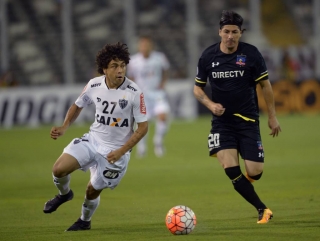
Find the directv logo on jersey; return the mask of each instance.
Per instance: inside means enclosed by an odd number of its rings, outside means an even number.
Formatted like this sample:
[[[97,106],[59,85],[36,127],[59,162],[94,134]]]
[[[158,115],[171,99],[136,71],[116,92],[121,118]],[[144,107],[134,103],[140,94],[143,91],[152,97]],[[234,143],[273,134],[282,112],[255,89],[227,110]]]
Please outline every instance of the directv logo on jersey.
[[[244,73],[244,70],[241,71],[237,70],[236,71],[232,71],[218,72],[212,72],[212,77],[215,78],[228,78],[239,77],[243,77]]]
[[[109,117],[101,116],[98,113],[96,116],[96,121],[99,123],[110,126],[117,127],[128,127],[129,125],[128,119],[127,118],[122,120],[121,118],[116,118],[108,116]]]
[[[136,89],[130,85],[127,85],[127,88],[133,91],[137,91],[137,89]]]
[[[101,85],[101,83],[95,83],[97,84],[93,84],[92,83],[91,88],[97,87]]]

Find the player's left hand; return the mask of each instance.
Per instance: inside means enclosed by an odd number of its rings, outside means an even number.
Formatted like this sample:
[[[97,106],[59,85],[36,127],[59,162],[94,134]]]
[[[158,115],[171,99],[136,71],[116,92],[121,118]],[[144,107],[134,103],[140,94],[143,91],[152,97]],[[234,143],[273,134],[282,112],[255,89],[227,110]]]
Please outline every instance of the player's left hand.
[[[271,130],[270,136],[271,134],[273,137],[278,136],[278,135],[281,131],[281,128],[279,123],[276,117],[271,117],[270,119],[269,117],[268,124],[268,125]]]
[[[108,154],[106,158],[109,163],[113,164],[118,160],[120,159],[123,154],[119,151],[121,150],[114,150],[112,151]]]

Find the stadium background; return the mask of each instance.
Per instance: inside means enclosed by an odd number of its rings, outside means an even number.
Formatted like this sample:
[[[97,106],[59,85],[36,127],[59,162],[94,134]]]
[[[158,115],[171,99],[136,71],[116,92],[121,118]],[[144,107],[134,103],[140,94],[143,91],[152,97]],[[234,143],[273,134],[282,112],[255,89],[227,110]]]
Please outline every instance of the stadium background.
[[[178,240],[166,230],[164,220],[166,212],[173,206],[183,204],[191,207],[197,215],[198,223],[192,234],[182,238],[186,240],[199,240],[294,241],[319,240],[320,191],[319,187],[320,87],[319,62],[320,0],[99,0],[0,0],[0,182],[0,240],[56,241],[119,240]],[[52,182],[52,165],[65,146],[73,139],[85,133],[93,120],[92,109],[82,111],[78,121],[79,125],[73,125],[57,142],[50,139],[49,134],[52,124],[61,124],[67,110],[89,79],[96,75],[94,61],[96,52],[105,44],[120,41],[127,43],[132,54],[136,51],[136,39],[138,35],[146,32],[154,36],[157,49],[166,53],[172,65],[168,88],[173,120],[166,138],[167,154],[159,160],[151,150],[145,159],[138,159],[133,149],[129,170],[119,186],[114,191],[107,190],[102,193],[100,206],[93,218],[91,232],[64,232],[79,216],[86,185],[89,179],[89,173],[76,172],[72,174],[71,186],[75,194],[74,200],[63,205],[53,215],[43,215],[43,204],[57,192]],[[270,138],[264,102],[260,101],[262,115],[260,121],[266,161],[262,180],[254,183],[254,187],[274,212],[274,218],[265,226],[256,225],[256,211],[236,193],[215,158],[209,158],[207,151],[207,135],[210,128],[210,114],[195,101],[192,92],[197,61],[203,49],[218,39],[219,17],[223,9],[231,9],[240,13],[245,18],[243,40],[258,46],[266,60],[274,90],[279,121],[283,130],[278,138]],[[154,127],[151,123],[149,143],[151,148]]]
[[[80,0],[75,1],[67,0],[0,0],[1,41],[0,122],[2,127],[11,127],[15,125],[36,125],[62,121],[69,104],[73,101],[88,80],[97,75],[94,62],[97,51],[107,43],[123,42],[128,44],[131,53],[135,53],[137,36],[147,33],[154,37],[157,49],[164,52],[168,57],[171,63],[170,80],[167,88],[173,111],[172,116],[176,118],[193,119],[202,114],[208,114],[207,110],[196,102],[192,95],[192,89],[198,57],[207,46],[219,40],[218,32],[220,15],[223,8],[238,11],[244,18],[244,27],[246,31],[243,35],[242,40],[256,45],[261,51],[266,61],[271,81],[274,87],[278,113],[311,112],[318,113],[320,109],[320,15],[320,2],[316,0],[272,0],[268,1],[256,0],[177,0],[173,1],[167,0],[94,0],[90,1]],[[265,110],[264,103],[260,101],[261,112]]]

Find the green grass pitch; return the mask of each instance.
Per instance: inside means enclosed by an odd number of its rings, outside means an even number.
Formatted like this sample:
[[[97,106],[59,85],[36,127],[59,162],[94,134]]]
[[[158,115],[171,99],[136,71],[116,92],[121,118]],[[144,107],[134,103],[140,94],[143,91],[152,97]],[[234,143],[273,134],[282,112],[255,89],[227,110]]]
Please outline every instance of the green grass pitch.
[[[1,162],[0,175],[1,184],[0,213],[0,240],[60,241],[103,240],[115,241],[134,240],[197,240],[201,241],[210,240],[247,240],[286,240],[320,240],[320,234],[320,143],[320,116],[291,115],[278,117],[283,130],[278,138],[272,138],[269,134],[266,117],[261,117],[261,130],[265,153],[265,169],[261,180],[254,183],[255,188],[261,198],[274,213],[274,218],[266,225],[256,225],[257,214],[254,208],[237,194],[215,158],[208,157],[207,144],[207,135],[210,128],[210,117],[202,117],[194,121],[173,121],[166,137],[167,153],[161,160],[155,157],[150,146],[148,156],[144,159],[136,159],[134,149],[126,176],[115,190],[106,190],[102,192],[100,205],[92,219],[92,230],[82,232],[63,232],[79,217],[87,183],[90,174],[77,171],[72,174],[71,183],[75,196],[73,200],[63,205],[53,214],[44,214],[42,210],[44,203],[58,193],[52,181],[51,172],[52,165],[67,144],[75,137],[79,137],[88,130],[89,125],[81,126],[71,126],[65,136],[56,141],[49,138],[50,125],[36,129],[17,128],[10,130],[0,130],[0,158]],[[182,236],[173,236],[166,228],[164,219],[167,212],[171,207],[182,204],[193,209],[197,217],[197,225],[191,234]],[[151,144],[153,128],[151,125],[149,138]]]

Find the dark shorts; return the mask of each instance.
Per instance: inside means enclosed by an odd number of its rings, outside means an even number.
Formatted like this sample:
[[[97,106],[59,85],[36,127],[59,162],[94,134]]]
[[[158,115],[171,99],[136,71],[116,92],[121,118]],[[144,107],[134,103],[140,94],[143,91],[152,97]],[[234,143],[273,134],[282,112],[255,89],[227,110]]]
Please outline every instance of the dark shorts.
[[[259,121],[251,122],[253,121],[246,121],[241,118],[235,117],[235,119],[225,122],[217,120],[212,120],[212,128],[208,137],[208,141],[209,155],[214,157],[220,150],[229,149],[237,149],[243,159],[248,160],[259,162],[264,162],[264,152],[260,134]]]

